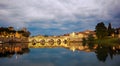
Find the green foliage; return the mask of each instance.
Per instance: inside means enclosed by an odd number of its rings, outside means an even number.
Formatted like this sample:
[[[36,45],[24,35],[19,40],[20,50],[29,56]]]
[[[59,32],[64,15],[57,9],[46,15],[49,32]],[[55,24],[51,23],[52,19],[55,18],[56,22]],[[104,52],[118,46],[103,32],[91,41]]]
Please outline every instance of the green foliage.
[[[94,38],[92,34],[91,33],[88,37],[88,41],[94,41]]]
[[[24,37],[29,37],[31,33],[28,31],[19,30],[18,33],[22,34]]]
[[[82,45],[85,46],[87,42],[86,38],[82,38]]]
[[[107,31],[107,29],[103,22],[101,22],[97,24],[95,30],[96,28],[95,32],[96,30],[96,35],[98,38],[99,39],[105,38],[108,34]]]
[[[28,31],[19,30],[18,33],[22,34],[24,37],[29,37],[31,33]]]
[[[23,36],[28,37],[29,37],[31,33],[28,31],[26,32],[25,33],[24,31]]]
[[[105,45],[115,45],[120,44],[120,38],[106,38],[102,39],[97,39],[94,41],[96,44]]]
[[[110,36],[116,31],[112,28],[111,23],[109,23],[108,28],[108,36]]]

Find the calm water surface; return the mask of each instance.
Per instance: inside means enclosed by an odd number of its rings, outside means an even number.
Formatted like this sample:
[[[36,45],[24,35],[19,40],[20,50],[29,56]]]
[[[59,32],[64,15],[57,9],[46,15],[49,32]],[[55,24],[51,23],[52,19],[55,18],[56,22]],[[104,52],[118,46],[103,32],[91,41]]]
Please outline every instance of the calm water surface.
[[[86,46],[86,49],[85,46],[83,46],[79,45],[79,47],[76,43],[77,46],[72,45],[64,47],[54,47],[54,48],[49,46],[49,47],[42,46],[38,48],[39,47],[35,48],[26,48],[24,45],[22,49],[20,45],[15,46],[17,45],[9,45],[9,47],[6,43],[6,46],[1,45],[0,52],[0,66],[120,66],[120,50],[118,49],[116,50],[113,46],[112,48],[114,49],[104,47],[98,46],[93,48],[95,49],[90,49],[90,48]],[[9,52],[8,50],[9,48]],[[13,48],[15,49],[12,49]]]

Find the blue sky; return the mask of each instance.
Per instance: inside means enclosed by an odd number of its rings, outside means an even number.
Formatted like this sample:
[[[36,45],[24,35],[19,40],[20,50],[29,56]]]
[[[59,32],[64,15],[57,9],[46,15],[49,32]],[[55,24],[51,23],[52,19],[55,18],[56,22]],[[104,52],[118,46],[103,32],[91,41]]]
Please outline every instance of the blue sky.
[[[74,32],[83,31],[89,29],[94,30],[97,23],[102,22],[104,22],[107,26],[110,21],[112,23],[113,27],[120,27],[120,8],[119,6],[120,0],[0,0],[0,26],[8,27],[9,26],[13,26],[18,29],[25,27],[30,31],[32,35],[36,35],[40,34],[45,35],[59,35],[67,33]]]

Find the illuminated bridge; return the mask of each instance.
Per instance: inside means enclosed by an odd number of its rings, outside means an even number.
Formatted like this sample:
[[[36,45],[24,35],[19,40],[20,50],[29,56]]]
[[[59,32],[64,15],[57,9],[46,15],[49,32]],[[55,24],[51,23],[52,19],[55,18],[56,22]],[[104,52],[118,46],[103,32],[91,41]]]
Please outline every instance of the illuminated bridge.
[[[69,38],[65,37],[31,37],[30,39],[29,37],[29,42],[33,44],[34,46],[37,42],[37,44],[40,43],[41,45],[50,44],[48,45],[58,44],[59,45],[60,44],[64,44],[69,43]]]

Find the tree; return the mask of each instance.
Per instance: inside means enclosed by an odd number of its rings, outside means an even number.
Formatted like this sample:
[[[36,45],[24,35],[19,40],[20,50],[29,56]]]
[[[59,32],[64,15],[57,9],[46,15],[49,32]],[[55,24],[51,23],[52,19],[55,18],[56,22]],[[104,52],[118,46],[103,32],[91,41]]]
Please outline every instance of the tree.
[[[95,30],[96,28],[95,32],[96,30],[96,35],[98,38],[99,39],[105,38],[108,34],[107,31],[107,29],[103,22],[101,22],[97,24]]]
[[[28,31],[27,31],[23,33],[23,36],[28,37],[29,37],[31,33]]]
[[[31,33],[28,31],[19,30],[18,33],[22,34],[24,37],[29,37]]]
[[[112,28],[111,23],[109,23],[108,28],[108,36],[110,36],[114,33],[114,29]]]
[[[92,34],[88,35],[88,41],[94,41],[94,38]]]

